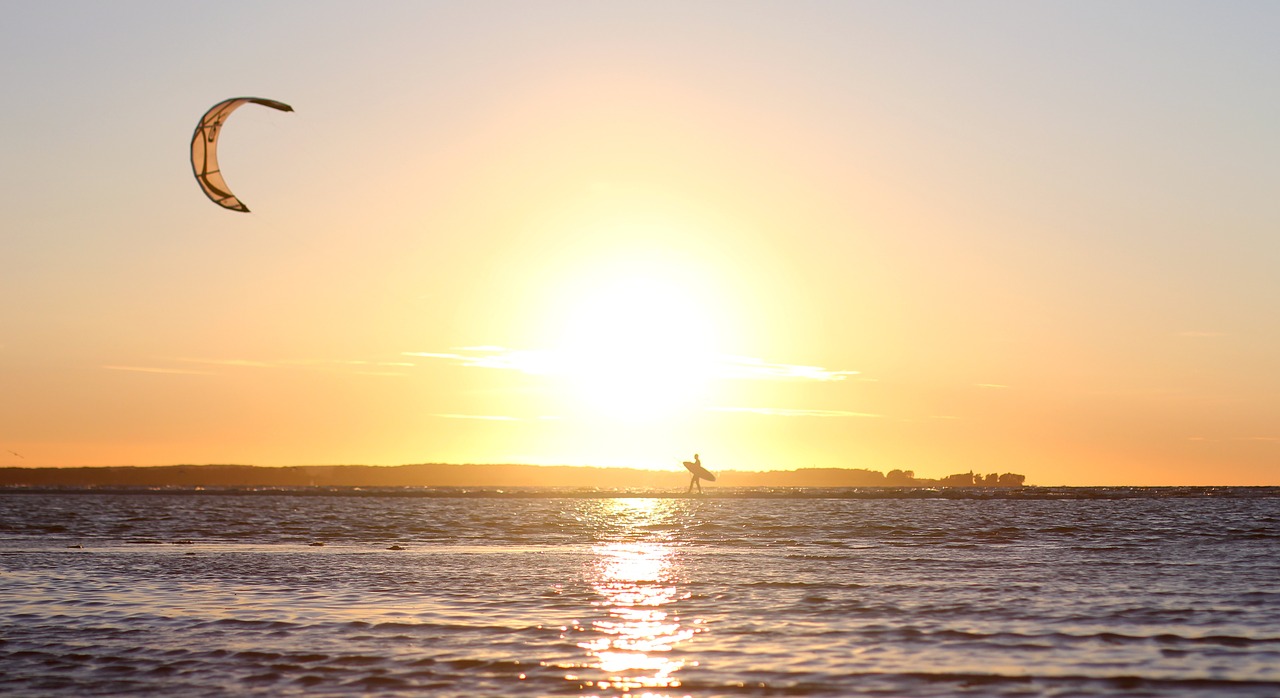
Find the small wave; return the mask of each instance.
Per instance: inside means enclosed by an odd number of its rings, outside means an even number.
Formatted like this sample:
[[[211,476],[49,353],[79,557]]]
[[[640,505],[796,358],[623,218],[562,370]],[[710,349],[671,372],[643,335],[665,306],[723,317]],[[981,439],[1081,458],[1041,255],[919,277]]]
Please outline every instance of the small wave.
[[[1255,638],[1227,635],[1214,635],[1195,637],[1191,637],[1167,633],[1151,636],[1154,641],[1164,644],[1193,645],[1218,645],[1232,647],[1249,647],[1257,645],[1280,644],[1280,636]]]
[[[279,660],[283,655],[276,653],[251,650],[248,650],[235,653],[232,657],[240,660],[261,662]]]
[[[295,623],[284,621],[278,621],[254,620],[234,618],[222,618],[197,624],[197,627],[206,626],[215,626],[231,628],[258,629],[280,629],[298,627]]]
[[[357,666],[367,666],[382,663],[388,661],[384,657],[373,655],[348,655],[344,656],[332,657],[325,662],[328,665]]]
[[[1124,691],[1123,695],[1171,695],[1176,692],[1193,691],[1195,695],[1221,695],[1247,690],[1249,695],[1270,695],[1277,685],[1273,682],[1195,678],[1176,679],[1145,677],[1130,675],[1106,676],[1072,675],[1011,675],[968,673],[936,673],[918,672],[898,675],[932,684],[955,684],[959,687],[992,687],[1003,684],[1031,684],[1050,689],[1056,694],[1061,690],[1083,691],[1087,694],[1097,694],[1098,689]],[[1266,692],[1253,694],[1254,689]],[[886,677],[882,674],[865,676]]]
[[[345,686],[374,691],[411,687],[411,683],[403,679],[387,676],[369,676],[345,683]]]
[[[1043,633],[1018,633],[1014,632],[986,633],[948,629],[933,631],[910,628],[881,628],[867,628],[866,634],[875,637],[883,637],[891,641],[917,641],[934,640],[974,642],[1002,642],[1006,641],[1031,642],[1047,642],[1055,646],[1063,643],[1086,642],[1099,642],[1111,645],[1146,644],[1175,645],[1185,646],[1212,645],[1242,648],[1280,643],[1280,636],[1250,637],[1226,635],[1190,636],[1168,633],[1149,635],[1135,635],[1113,632],[1104,632],[1081,634],[1057,632]]]

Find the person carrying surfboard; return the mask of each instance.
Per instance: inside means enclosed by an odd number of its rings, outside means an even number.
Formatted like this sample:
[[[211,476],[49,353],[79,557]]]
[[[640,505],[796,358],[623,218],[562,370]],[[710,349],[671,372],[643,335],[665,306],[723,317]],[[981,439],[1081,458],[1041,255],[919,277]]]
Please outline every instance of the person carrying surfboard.
[[[696,485],[699,493],[703,492],[700,483],[701,478],[710,481],[715,481],[716,476],[704,468],[701,463],[699,454],[695,454],[694,461],[684,461],[682,465],[692,473],[692,478],[686,493],[691,493]]]

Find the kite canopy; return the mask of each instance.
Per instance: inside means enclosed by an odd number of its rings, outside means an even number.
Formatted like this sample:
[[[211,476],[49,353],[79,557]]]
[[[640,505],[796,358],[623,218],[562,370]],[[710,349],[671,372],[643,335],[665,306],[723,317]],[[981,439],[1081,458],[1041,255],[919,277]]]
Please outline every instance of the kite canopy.
[[[191,144],[191,161],[193,172],[204,193],[214,202],[227,209],[242,212],[249,212],[248,208],[230,191],[218,165],[217,154],[217,143],[223,125],[230,114],[245,103],[254,103],[287,112],[293,112],[292,106],[273,100],[250,97],[242,97],[224,100],[215,105],[204,114],[194,132]]]

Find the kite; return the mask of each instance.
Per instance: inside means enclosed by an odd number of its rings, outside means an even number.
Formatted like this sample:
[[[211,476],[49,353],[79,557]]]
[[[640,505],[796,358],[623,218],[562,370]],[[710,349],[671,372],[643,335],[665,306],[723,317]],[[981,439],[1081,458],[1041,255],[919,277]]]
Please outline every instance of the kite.
[[[219,168],[217,157],[217,143],[223,124],[232,112],[246,103],[254,103],[287,112],[293,112],[292,106],[277,101],[251,97],[242,97],[224,100],[215,105],[204,114],[194,132],[191,144],[191,162],[194,175],[207,197],[222,207],[239,212],[249,212],[248,208],[231,192]]]

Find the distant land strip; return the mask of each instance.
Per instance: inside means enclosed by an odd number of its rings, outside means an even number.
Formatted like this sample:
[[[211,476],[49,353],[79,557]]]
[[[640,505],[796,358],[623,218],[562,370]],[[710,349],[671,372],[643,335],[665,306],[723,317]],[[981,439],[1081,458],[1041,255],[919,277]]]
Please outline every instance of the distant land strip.
[[[679,489],[688,485],[689,474],[683,471],[581,466],[543,466],[508,464],[415,464],[395,466],[342,465],[308,466],[196,465],[60,467],[0,467],[0,487],[475,487],[546,487]],[[716,485],[727,487],[1023,487],[1025,476],[1012,473],[983,475],[968,472],[937,479],[916,478],[912,471],[892,470],[888,474],[865,469],[811,468],[794,470],[754,471],[717,471]]]

